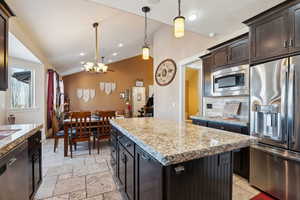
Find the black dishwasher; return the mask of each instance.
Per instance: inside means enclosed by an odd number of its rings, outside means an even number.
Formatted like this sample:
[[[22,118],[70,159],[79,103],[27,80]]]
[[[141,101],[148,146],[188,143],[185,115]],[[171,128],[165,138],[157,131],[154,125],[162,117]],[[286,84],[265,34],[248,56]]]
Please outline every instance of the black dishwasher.
[[[28,181],[29,177],[28,170],[29,172],[28,163],[29,163],[28,156],[28,145],[27,141],[26,141],[15,148],[2,158],[0,160],[0,200],[28,200],[29,198],[28,187],[29,189]]]

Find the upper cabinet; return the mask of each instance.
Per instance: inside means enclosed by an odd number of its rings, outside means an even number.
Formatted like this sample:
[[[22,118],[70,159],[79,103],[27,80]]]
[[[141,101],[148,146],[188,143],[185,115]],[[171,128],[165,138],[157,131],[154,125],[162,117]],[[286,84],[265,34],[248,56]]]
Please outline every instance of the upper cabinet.
[[[9,17],[14,15],[8,6],[4,1],[0,1],[0,91],[4,91],[7,90],[8,86],[8,25],[8,21]]]
[[[247,37],[240,39],[233,43],[228,46],[228,63],[231,64],[244,62],[248,62],[249,60],[249,41],[248,37]]]
[[[290,23],[291,27],[290,32],[290,42],[289,40],[290,50],[291,52],[295,52],[300,51],[300,4],[299,4],[292,6],[290,9]]]
[[[272,8],[244,22],[246,24],[250,27],[250,40],[251,46],[250,61],[252,64],[264,62],[279,58],[285,57],[291,55],[295,53],[300,52],[300,0],[294,0],[292,1],[287,1]]]
[[[228,64],[228,54],[227,47],[223,47],[223,48],[218,49],[213,52],[212,54],[212,58],[214,67],[220,67]]]
[[[212,64],[212,55],[210,54],[206,55],[201,57],[203,65],[203,77],[202,86],[203,96],[211,96],[211,78]]]
[[[249,63],[249,44],[248,33],[242,35],[225,42],[222,43],[208,49],[211,53],[211,60],[212,64],[211,69],[212,67],[215,71],[219,68],[224,68],[240,64],[245,64]]]

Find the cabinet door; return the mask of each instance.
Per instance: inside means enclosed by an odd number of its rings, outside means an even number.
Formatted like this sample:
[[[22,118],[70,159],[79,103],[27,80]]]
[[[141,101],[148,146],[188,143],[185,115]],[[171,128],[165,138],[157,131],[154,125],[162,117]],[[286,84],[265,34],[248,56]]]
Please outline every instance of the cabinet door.
[[[212,57],[210,54],[209,56],[202,58],[203,64],[203,76],[204,74],[203,81],[203,87],[202,87],[204,92],[204,96],[212,96],[211,91],[211,79],[212,63]]]
[[[121,147],[120,143],[118,146],[119,154],[118,170],[119,170],[118,174],[118,178],[120,182],[121,185],[125,186],[125,182],[126,176],[125,178],[126,168],[126,157],[125,150]]]
[[[288,10],[283,10],[285,11],[278,12],[259,21],[250,27],[251,43],[251,53],[250,58],[252,62],[254,61],[261,60],[261,61],[265,60],[286,54],[289,50],[288,47],[289,33]]]
[[[127,152],[125,152],[126,166],[126,189],[125,189],[127,196],[129,200],[134,200],[134,167],[134,158]]]
[[[0,90],[6,90],[8,87],[8,77],[7,60],[7,40],[8,28],[7,19],[3,14],[1,10],[0,13]]]
[[[290,8],[290,41],[289,39],[290,52],[293,52],[300,51],[300,4],[298,4]]]
[[[225,47],[214,51],[212,54],[213,60],[213,64],[215,68],[218,67],[223,66],[228,64],[228,51],[227,47]]]
[[[135,157],[136,161],[135,163],[136,167],[136,200],[161,200],[163,199],[163,195],[162,188],[163,187],[162,182],[163,177],[162,174],[162,166],[155,160],[151,158],[148,154],[137,148],[136,151]]]
[[[240,63],[245,61],[249,61],[249,42],[248,38],[246,38],[238,41],[230,45],[229,45],[228,49],[229,61],[228,60],[229,64],[231,64]]]

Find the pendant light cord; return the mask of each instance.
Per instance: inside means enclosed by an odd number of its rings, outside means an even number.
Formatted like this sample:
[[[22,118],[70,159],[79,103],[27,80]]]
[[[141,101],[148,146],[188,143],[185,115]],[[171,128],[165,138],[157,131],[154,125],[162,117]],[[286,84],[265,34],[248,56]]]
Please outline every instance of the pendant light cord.
[[[177,16],[181,16],[181,0],[178,0],[178,11],[179,15]]]
[[[98,24],[93,26],[96,28],[95,29],[95,58],[96,64],[99,60],[99,54],[98,39]]]
[[[148,29],[147,24],[147,12],[145,12],[145,29],[144,42],[146,46],[147,44],[147,27]]]

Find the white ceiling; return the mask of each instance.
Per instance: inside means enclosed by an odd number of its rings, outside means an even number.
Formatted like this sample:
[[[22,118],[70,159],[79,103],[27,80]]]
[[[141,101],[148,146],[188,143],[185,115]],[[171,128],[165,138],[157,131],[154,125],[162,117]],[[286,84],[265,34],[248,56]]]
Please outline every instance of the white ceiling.
[[[100,22],[101,33],[100,44],[100,55],[106,57],[106,61],[111,60],[116,61],[140,54],[140,50],[143,43],[144,20],[142,16],[141,7],[148,4],[151,8],[149,16],[152,20],[149,23],[149,33],[152,34],[164,24],[172,24],[172,20],[177,14],[177,0],[25,0],[6,0],[16,14],[20,19],[34,34],[50,61],[60,72],[77,71],[80,69],[80,62],[93,59],[94,55],[94,34],[91,23]],[[217,36],[227,35],[237,31],[246,27],[241,22],[285,0],[182,0],[182,14],[187,18],[192,14],[196,14],[197,18],[194,22],[187,21],[187,29],[194,32],[207,36],[212,32],[217,34]],[[119,48],[118,43],[123,43],[125,47]],[[85,53],[85,56],[80,56],[81,51]],[[115,52],[119,54],[116,56],[111,55]]]
[[[140,54],[143,45],[144,31],[144,19],[140,16],[105,6],[92,2],[83,0],[6,0],[16,14],[29,29],[33,32],[41,46],[45,51],[50,62],[61,72],[82,68],[80,62],[94,59],[94,30],[92,26],[93,22],[100,22],[100,56],[105,56],[106,63],[109,60],[116,61]],[[151,34],[163,24],[152,20],[149,23],[149,34]],[[118,47],[119,42],[124,44],[123,48]],[[116,56],[111,55],[115,52],[119,54]],[[85,53],[85,56],[80,56],[81,52]]]
[[[31,51],[26,48],[13,34],[9,33],[9,49],[8,47],[9,52],[9,56],[22,59],[25,60],[37,63],[41,63],[39,59],[34,55],[31,52]]]
[[[187,29],[194,32],[208,36],[211,32],[217,35],[225,35],[230,34],[244,28],[243,21],[260,13],[286,0],[181,0],[182,8],[182,15],[186,17],[187,21]],[[141,16],[140,7],[147,5],[151,7],[150,18],[172,25],[174,17],[178,15],[178,0],[86,0],[88,1],[97,2],[101,4],[127,11]],[[196,15],[197,19],[191,22],[187,18],[192,15]]]

